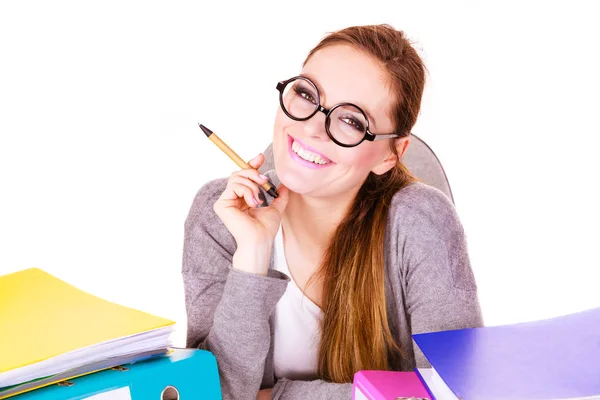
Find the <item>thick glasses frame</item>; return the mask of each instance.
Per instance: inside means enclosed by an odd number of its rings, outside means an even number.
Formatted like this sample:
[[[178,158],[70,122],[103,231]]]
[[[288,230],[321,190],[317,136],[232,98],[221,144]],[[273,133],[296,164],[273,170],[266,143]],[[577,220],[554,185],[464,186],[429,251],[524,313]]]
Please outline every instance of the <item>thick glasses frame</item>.
[[[376,134],[369,131],[369,120],[365,112],[355,104],[347,102],[337,104],[329,109],[322,106],[320,102],[320,94],[316,85],[309,78],[302,76],[296,76],[277,83],[276,88],[279,92],[279,97],[280,105],[284,113],[290,118],[297,121],[305,121],[313,117],[319,111],[325,114],[326,116],[325,126],[327,134],[331,140],[339,146],[349,148],[357,146],[366,140],[369,141],[374,141],[400,137],[402,136],[396,133],[384,134]],[[347,144],[337,141],[330,131],[330,116],[337,108],[343,106],[351,106],[360,111],[366,121],[365,134],[361,140],[355,144]],[[299,79],[306,81],[314,88],[317,95],[317,104],[314,111],[309,116],[302,118],[295,117],[289,113],[284,104],[283,96],[285,87],[291,82]]]

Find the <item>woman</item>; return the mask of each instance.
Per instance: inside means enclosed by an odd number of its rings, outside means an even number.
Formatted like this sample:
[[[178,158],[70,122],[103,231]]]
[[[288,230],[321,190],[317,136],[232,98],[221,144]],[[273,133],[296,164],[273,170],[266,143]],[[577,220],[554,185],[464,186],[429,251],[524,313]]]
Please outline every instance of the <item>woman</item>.
[[[411,339],[412,333],[482,326],[482,319],[462,226],[450,201],[442,193],[413,179],[400,161],[409,143],[411,129],[417,120],[425,81],[425,66],[402,32],[385,25],[351,27],[328,35],[309,53],[299,76],[279,83],[280,107],[275,120],[273,143],[275,170],[263,175],[251,168],[205,184],[197,194],[186,222],[183,265],[188,321],[187,346],[211,350],[218,360],[224,399],[284,398],[288,399],[350,399],[353,375],[357,370],[374,369],[408,370],[429,365]],[[278,188],[279,197],[273,199],[258,188],[268,177]],[[258,170],[265,158],[260,154],[249,163]]]

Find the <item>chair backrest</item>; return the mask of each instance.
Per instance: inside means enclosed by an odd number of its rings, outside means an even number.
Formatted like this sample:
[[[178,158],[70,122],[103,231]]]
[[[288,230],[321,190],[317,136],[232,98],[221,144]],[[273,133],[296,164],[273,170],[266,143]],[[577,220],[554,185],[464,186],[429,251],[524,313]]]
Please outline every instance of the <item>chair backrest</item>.
[[[412,133],[410,144],[402,160],[404,164],[412,174],[425,183],[440,190],[454,203],[452,192],[445,172],[439,160],[431,148],[420,138]],[[263,172],[274,169],[274,165],[272,149],[271,143],[264,152],[265,160],[259,171]]]

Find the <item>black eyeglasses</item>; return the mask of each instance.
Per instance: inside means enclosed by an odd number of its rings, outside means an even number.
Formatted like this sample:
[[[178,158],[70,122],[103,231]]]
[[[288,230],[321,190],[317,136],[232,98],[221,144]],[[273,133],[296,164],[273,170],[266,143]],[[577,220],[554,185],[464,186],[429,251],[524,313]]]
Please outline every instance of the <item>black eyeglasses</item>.
[[[328,136],[338,145],[344,147],[355,147],[365,140],[372,141],[401,137],[397,133],[386,134],[375,134],[369,131],[369,122],[365,112],[359,107],[351,103],[340,103],[329,109],[324,108],[320,103],[320,96],[316,85],[308,78],[301,76],[298,76],[279,82],[276,87],[280,94],[279,97],[281,108],[288,117],[297,121],[304,121],[310,119],[319,111],[323,112],[326,116],[325,126]]]

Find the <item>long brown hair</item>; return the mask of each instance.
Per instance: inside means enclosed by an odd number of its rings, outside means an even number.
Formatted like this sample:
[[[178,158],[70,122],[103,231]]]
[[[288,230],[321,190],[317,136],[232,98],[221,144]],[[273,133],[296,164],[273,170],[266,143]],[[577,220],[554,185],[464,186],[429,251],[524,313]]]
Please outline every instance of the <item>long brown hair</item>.
[[[394,361],[405,354],[392,335],[388,322],[385,297],[384,238],[389,207],[394,194],[414,180],[400,160],[390,171],[381,175],[370,173],[355,198],[348,213],[334,233],[317,274],[312,277],[323,281],[323,316],[320,346],[318,356],[318,373],[320,378],[332,382],[352,382],[354,373],[359,370],[372,369],[383,370],[393,368]],[[394,96],[390,116],[398,133],[408,136],[417,119],[425,83],[425,67],[421,59],[404,34],[388,25],[352,26],[329,34],[308,54],[305,63],[318,51],[328,46],[343,44],[352,46],[377,60],[388,73],[388,83]],[[390,140],[391,149],[397,154],[394,140]]]

